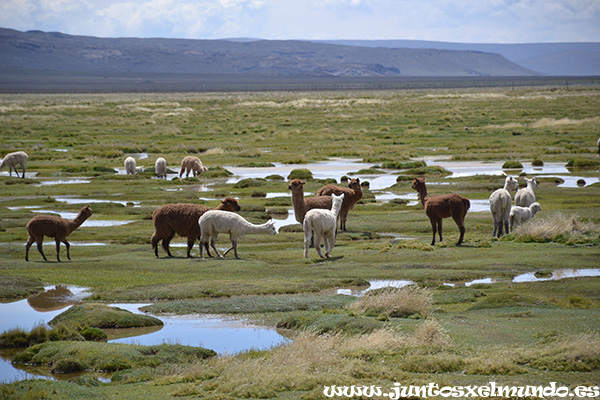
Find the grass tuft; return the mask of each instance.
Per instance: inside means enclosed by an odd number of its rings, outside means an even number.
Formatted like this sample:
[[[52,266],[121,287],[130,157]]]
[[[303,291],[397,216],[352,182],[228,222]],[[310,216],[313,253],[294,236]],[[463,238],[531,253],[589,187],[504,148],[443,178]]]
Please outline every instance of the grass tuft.
[[[363,297],[358,299],[349,305],[349,309],[362,312],[367,315],[376,316],[383,314],[389,317],[397,317],[404,318],[416,315],[425,318],[430,315],[433,307],[433,300],[431,292],[426,288],[422,288],[415,285],[410,285],[402,288],[386,288],[369,292]]]

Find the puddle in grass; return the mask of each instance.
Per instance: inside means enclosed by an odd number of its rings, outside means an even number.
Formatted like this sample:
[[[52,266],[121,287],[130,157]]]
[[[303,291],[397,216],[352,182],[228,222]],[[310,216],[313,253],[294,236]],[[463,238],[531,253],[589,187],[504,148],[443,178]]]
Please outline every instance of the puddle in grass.
[[[37,187],[48,186],[68,184],[87,184],[91,183],[91,180],[83,177],[79,178],[65,178],[54,180],[40,181],[40,183],[35,185]]]
[[[267,349],[290,341],[273,329],[250,324],[246,319],[232,318],[214,315],[209,316],[199,315],[188,315],[184,316],[156,316],[164,322],[163,327],[108,330],[109,343],[125,343],[143,345],[157,345],[165,343],[174,343],[193,346],[200,346],[214,350],[221,355],[230,354],[252,349]],[[91,294],[87,289],[70,286],[47,287],[46,291],[26,299],[7,303],[0,303],[0,332],[18,328],[28,331],[39,325],[44,325],[62,312]],[[47,368],[14,364],[10,361],[13,356],[24,349],[0,349],[0,384],[29,379],[67,379],[73,376],[64,374],[55,375],[50,373]],[[139,308],[147,304],[110,304],[140,314]]]

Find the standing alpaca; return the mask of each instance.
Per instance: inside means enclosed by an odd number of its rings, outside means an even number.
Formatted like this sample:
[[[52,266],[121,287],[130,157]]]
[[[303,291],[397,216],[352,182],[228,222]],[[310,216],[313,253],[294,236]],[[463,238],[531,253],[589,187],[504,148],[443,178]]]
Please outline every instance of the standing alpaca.
[[[181,169],[179,175],[180,179],[185,171],[187,178],[192,171],[194,177],[198,175],[199,173],[203,172],[208,171],[208,168],[204,166],[199,158],[194,156],[187,156],[182,159],[181,165]]]
[[[537,202],[533,202],[529,207],[513,206],[510,212],[510,226],[512,231],[516,227],[530,220],[534,217],[537,212],[541,211],[541,205]]]
[[[436,228],[439,233],[440,241],[442,241],[442,219],[451,216],[457,225],[460,231],[460,236],[457,245],[460,245],[463,241],[465,232],[464,219],[470,206],[470,201],[466,198],[457,194],[447,194],[428,197],[425,179],[415,178],[411,187],[418,192],[420,196],[421,202],[431,223],[433,232],[433,239],[431,244],[435,245]]]
[[[130,175],[134,175],[137,173],[136,166],[136,162],[134,158],[132,157],[127,157],[124,162],[124,163],[126,174]]]
[[[348,212],[353,209],[355,204],[363,197],[363,193],[359,178],[354,178],[349,181],[348,188],[338,186],[330,184],[326,185],[317,191],[316,196],[328,196],[332,194],[340,195],[341,194],[345,194],[344,200],[339,214],[340,224],[340,229],[346,232],[346,223]]]
[[[151,244],[157,258],[158,256],[158,244],[162,239],[162,246],[167,253],[169,257],[173,257],[170,251],[169,245],[175,234],[180,236],[187,237],[187,257],[191,258],[191,250],[196,240],[200,239],[201,235],[200,228],[197,221],[209,208],[200,204],[179,203],[164,205],[156,209],[153,214],[153,220],[155,228],[155,232],[151,238]],[[232,198],[226,198],[214,209],[232,212],[239,211],[240,207],[237,200]],[[210,255],[207,244],[207,251]]]
[[[70,245],[66,238],[86,220],[92,215],[92,209],[88,206],[83,206],[76,218],[72,220],[68,220],[57,216],[42,215],[38,215],[34,217],[28,222],[26,226],[29,236],[26,246],[26,261],[28,261],[28,256],[29,250],[34,241],[37,243],[37,247],[44,260],[48,261],[43,251],[43,236],[55,237],[56,244],[57,260],[61,261],[59,257],[60,242],[65,244],[67,252],[67,257],[70,261]]]
[[[493,236],[500,238],[503,234],[503,226],[506,233],[509,234],[509,225],[510,213],[512,202],[510,191],[519,189],[517,180],[510,176],[506,176],[504,187],[493,192],[490,196],[489,201],[494,225]]]
[[[294,208],[295,218],[302,225],[306,212],[314,208],[330,210],[332,206],[332,200],[330,196],[320,196],[309,198],[304,198],[304,191],[303,187],[305,182],[300,179],[293,179],[290,183],[288,187],[292,192],[292,203]]]
[[[332,193],[331,195],[332,201],[332,206],[331,210],[315,209],[311,209],[306,213],[303,224],[304,236],[304,256],[308,259],[308,252],[311,240],[314,232],[314,245],[320,257],[324,258],[321,251],[320,246],[321,239],[323,238],[325,243],[325,257],[329,258],[335,244],[336,238],[337,219],[345,196],[343,192],[339,197]]]
[[[167,165],[166,160],[162,157],[158,157],[155,163],[155,172],[158,178],[162,178],[166,179],[167,177]]]
[[[13,168],[18,178],[18,173],[16,167],[18,165],[20,165],[22,169],[22,178],[26,177],[25,176],[26,165],[28,160],[28,156],[25,152],[21,151],[16,152],[8,153],[1,162],[0,167],[1,171],[6,165],[9,170],[9,176],[13,176],[12,175]]]
[[[527,183],[527,187],[519,190],[518,191],[515,196],[515,205],[523,207],[528,207],[537,200],[533,190],[537,187],[537,183],[535,177],[530,179],[526,178],[525,179]]]
[[[237,243],[240,236],[248,234],[277,234],[274,221],[271,220],[263,224],[257,225],[251,223],[246,220],[240,215],[219,210],[211,210],[203,214],[197,222],[199,224],[201,233],[200,246],[200,255],[203,259],[203,246],[209,243],[219,258],[223,258],[230,250],[234,249],[235,258],[239,259],[237,248]],[[232,246],[221,255],[218,251],[215,245],[219,233],[229,233]]]

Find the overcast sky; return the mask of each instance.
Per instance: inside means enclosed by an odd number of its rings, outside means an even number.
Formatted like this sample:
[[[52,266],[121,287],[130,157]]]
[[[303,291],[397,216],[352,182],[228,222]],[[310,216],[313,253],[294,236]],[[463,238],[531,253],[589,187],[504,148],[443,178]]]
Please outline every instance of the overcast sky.
[[[600,0],[0,0],[0,27],[21,30],[57,31],[70,34],[109,37],[153,37],[209,39],[242,37],[272,39],[407,39],[478,43],[578,42],[587,41],[600,42]]]

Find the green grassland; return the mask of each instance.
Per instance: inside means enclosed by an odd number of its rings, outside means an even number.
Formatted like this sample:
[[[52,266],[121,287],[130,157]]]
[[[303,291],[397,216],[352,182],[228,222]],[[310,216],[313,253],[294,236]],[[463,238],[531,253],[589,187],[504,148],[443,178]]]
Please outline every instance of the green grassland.
[[[431,226],[421,206],[378,202],[365,186],[365,196],[348,215],[347,232],[339,232],[331,260],[321,260],[311,248],[308,259],[303,258],[303,235],[299,224],[284,227],[276,236],[246,236],[239,242],[240,261],[232,258],[199,260],[197,244],[189,260],[183,247],[172,247],[175,258],[167,258],[161,247],[157,260],[148,241],[153,232],[152,211],[165,203],[192,202],[214,207],[226,196],[238,197],[243,217],[258,224],[291,208],[290,198],[267,199],[256,193],[288,192],[288,179],[252,180],[246,186],[227,183],[226,168],[274,163],[304,164],[336,157],[359,159],[377,166],[442,155],[456,161],[519,161],[585,165],[574,170],[578,176],[599,177],[598,152],[600,89],[594,86],[557,87],[382,91],[28,95],[0,95],[0,154],[23,149],[30,155],[27,170],[38,174],[31,178],[0,177],[0,299],[22,298],[41,289],[41,284],[65,284],[91,288],[90,302],[153,302],[152,313],[242,313],[263,324],[282,328],[295,341],[273,349],[205,359],[166,357],[157,361],[126,362],[107,384],[85,376],[65,381],[33,380],[2,385],[0,392],[4,398],[322,398],[323,385],[378,385],[391,387],[393,383],[484,384],[493,380],[504,384],[544,384],[553,381],[569,386],[598,384],[600,365],[600,278],[579,278],[544,282],[510,283],[519,274],[569,268],[597,268],[600,264],[600,184],[560,189],[553,178],[539,178],[536,196],[543,208],[532,223],[561,225],[561,233],[548,237],[534,230],[493,239],[490,212],[467,213],[465,243],[457,248],[458,230],[452,219],[444,220],[444,241],[431,247]],[[25,262],[26,222],[34,215],[27,206],[77,213],[81,205],[57,201],[57,197],[94,199],[92,219],[134,221],[118,227],[79,227],[68,239],[73,242],[103,242],[104,246],[71,246],[71,261],[56,262],[53,240],[46,239],[47,264],[33,246]],[[373,279],[411,280],[426,289],[433,308],[404,319],[384,310],[356,311],[351,297],[334,295],[336,288],[363,287]],[[452,185],[429,186],[430,195],[454,191],[472,200],[483,200],[503,184],[503,177],[479,175],[452,179]],[[124,358],[140,349],[90,343],[77,345],[77,356],[66,346],[51,342],[34,349],[64,363],[93,354],[106,361],[121,350]],[[211,170],[195,179],[153,180],[154,159],[164,156],[171,170],[178,173],[180,159],[197,154]],[[137,161],[148,170],[135,176],[117,175],[112,170],[122,168],[125,156],[147,152],[148,158]],[[428,181],[439,182],[448,178],[433,168],[398,175],[424,174]],[[490,277],[503,282],[465,287],[443,285]],[[41,181],[83,177],[91,183],[39,185]],[[404,179],[388,190],[399,194],[412,192],[410,179]],[[304,191],[314,193],[324,182],[308,178]],[[228,235],[220,235],[219,245],[224,248]]]

